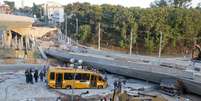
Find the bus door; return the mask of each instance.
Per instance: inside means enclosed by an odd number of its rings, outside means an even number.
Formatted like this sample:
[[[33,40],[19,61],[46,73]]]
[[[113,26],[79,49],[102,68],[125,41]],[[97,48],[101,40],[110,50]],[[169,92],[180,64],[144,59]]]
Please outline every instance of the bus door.
[[[63,76],[63,74],[61,73],[56,73],[56,87],[58,87],[62,88]]]
[[[96,79],[97,81],[97,76],[95,75],[91,75],[91,86],[92,88],[96,88],[97,86],[97,82]]]

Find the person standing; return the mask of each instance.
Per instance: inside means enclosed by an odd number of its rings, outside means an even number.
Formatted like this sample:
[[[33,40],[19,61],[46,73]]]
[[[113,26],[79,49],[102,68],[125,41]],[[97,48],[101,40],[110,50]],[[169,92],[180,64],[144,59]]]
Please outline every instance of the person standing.
[[[117,81],[115,80],[113,84],[115,90],[117,87]]]
[[[40,80],[43,81],[44,74],[42,70],[41,69],[39,76],[40,76]]]
[[[29,72],[28,74],[28,69],[26,69],[25,72],[26,83],[29,83],[29,77],[28,79]]]
[[[29,69],[28,72],[27,79],[28,83],[31,83],[31,73]]]
[[[29,79],[29,83],[33,84],[33,77],[32,72],[32,68],[30,68],[29,71],[29,77],[28,75]]]
[[[35,69],[34,76],[35,82],[38,82],[38,71],[39,70]]]
[[[31,71],[29,71],[28,75],[29,81],[32,85],[33,83],[33,76]]]

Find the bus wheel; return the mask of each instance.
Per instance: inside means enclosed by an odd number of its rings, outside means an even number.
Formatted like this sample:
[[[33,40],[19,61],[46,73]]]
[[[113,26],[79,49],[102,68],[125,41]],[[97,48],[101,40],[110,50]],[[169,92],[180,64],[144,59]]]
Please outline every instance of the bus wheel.
[[[69,85],[65,87],[67,88],[65,89],[69,89],[73,88]]]
[[[103,86],[99,85],[101,86],[98,86],[98,89],[103,89]]]

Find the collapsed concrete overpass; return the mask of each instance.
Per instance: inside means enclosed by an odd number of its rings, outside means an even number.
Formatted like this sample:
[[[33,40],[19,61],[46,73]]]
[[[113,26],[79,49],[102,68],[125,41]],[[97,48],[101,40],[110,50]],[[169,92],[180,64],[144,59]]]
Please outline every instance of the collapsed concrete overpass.
[[[64,50],[57,49],[53,49],[49,48],[51,49],[45,50],[46,54],[53,57],[64,61],[68,61],[72,58],[78,60],[80,59],[84,61],[84,63],[89,64],[92,66],[96,67],[98,69],[106,70],[106,71],[117,74],[135,78],[141,79],[157,83],[159,83],[162,81],[160,80],[169,79],[174,79],[181,80],[183,83],[186,90],[187,91],[200,95],[201,95],[201,81],[200,77],[201,77],[200,73],[196,73],[183,69],[173,68],[167,67],[161,66],[163,65],[149,63],[134,61],[124,61],[109,57],[105,56],[92,54],[86,53],[80,53],[68,52]]]
[[[34,19],[29,17],[21,16],[12,15],[6,14],[0,14],[0,29],[8,29],[19,28],[23,28],[21,27],[27,28],[32,27],[32,25],[34,21]]]
[[[0,31],[2,31],[1,40],[2,38],[2,46],[5,48],[9,48],[13,46],[15,47],[13,48],[23,49],[25,49],[23,48],[31,45],[27,45],[25,46],[24,43],[29,43],[27,44],[34,42],[35,37],[36,38],[39,38],[44,36],[48,33],[54,32],[55,34],[55,30],[57,33],[58,29],[57,28],[41,27],[35,27],[31,25],[34,23],[34,19],[30,17],[20,16],[4,14],[0,14]]]

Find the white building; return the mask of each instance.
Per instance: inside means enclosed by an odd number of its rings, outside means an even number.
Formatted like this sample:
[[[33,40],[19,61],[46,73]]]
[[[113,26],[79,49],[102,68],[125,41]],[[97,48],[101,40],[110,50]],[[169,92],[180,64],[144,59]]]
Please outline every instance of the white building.
[[[54,24],[58,24],[64,22],[64,8],[61,4],[54,2],[50,1],[52,2],[48,2],[44,4],[43,5],[44,11],[44,15],[47,19],[48,17],[48,23]]]

